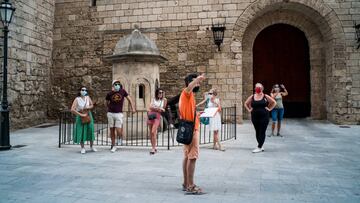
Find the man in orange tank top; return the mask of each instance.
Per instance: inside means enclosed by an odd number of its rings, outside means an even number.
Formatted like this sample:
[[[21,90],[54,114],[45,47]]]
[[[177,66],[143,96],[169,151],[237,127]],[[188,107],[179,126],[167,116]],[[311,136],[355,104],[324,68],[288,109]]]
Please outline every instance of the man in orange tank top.
[[[198,159],[199,151],[199,117],[196,113],[196,115],[193,138],[191,144],[187,145],[184,145],[183,175],[184,177],[183,187],[183,191],[186,191],[186,194],[192,194],[196,195],[200,194],[204,194],[201,188],[200,188],[194,184],[194,176],[196,160]],[[199,76],[196,74],[189,74],[185,79],[186,88],[183,89],[179,100],[179,110],[180,118],[186,120],[190,121],[194,121],[194,119],[196,108],[196,103],[194,93],[198,92],[200,87],[200,83],[205,79],[205,75],[203,74]]]

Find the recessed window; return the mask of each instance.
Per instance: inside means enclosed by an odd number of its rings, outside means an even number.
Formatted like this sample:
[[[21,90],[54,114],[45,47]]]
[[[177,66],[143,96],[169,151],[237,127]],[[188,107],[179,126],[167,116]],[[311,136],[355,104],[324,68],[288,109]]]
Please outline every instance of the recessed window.
[[[96,6],[96,0],[91,0],[91,6],[94,6],[92,7]]]
[[[138,93],[139,91],[139,99],[144,99],[145,95],[145,86],[142,84],[140,84],[138,88],[139,88],[138,91],[139,89]]]

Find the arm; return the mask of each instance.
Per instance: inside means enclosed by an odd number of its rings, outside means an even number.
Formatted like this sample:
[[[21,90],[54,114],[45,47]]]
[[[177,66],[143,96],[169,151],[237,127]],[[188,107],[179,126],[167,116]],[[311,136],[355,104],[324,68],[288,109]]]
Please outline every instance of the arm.
[[[287,96],[288,95],[288,91],[286,89],[284,85],[281,85],[281,88],[283,88],[284,92],[281,93],[282,96]]]
[[[89,101],[89,105],[87,109],[89,110],[94,108],[94,105],[90,97],[88,97]]]
[[[221,112],[222,108],[221,107],[220,99],[219,98],[217,103],[218,111],[219,112]]]
[[[129,102],[131,106],[132,110],[132,113],[135,113],[136,111],[136,109],[132,100],[130,96],[126,96],[126,98]]]
[[[76,112],[77,100],[75,99],[72,104],[71,108],[71,112],[75,115],[78,115],[82,117],[87,115],[81,113],[77,111]]]
[[[270,111],[276,106],[276,102],[273,98],[268,95],[265,94],[265,96],[269,103],[268,107],[264,107],[269,111]]]
[[[252,98],[252,96],[249,96],[246,101],[245,100],[244,107],[248,110],[246,111],[251,112],[252,111],[252,107],[250,105]]]
[[[185,88],[186,92],[192,92],[193,88],[199,83],[203,81],[205,79],[205,75],[204,73],[202,74],[196,78],[191,82],[189,83],[188,87]]]

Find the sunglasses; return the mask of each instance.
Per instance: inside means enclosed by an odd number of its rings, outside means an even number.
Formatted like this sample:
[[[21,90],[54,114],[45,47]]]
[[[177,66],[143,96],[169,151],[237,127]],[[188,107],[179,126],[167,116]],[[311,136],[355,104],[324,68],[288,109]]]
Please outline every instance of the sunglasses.
[[[213,93],[208,93],[208,95],[213,95]]]
[[[85,89],[81,89],[81,91],[88,91]]]
[[[122,84],[116,83],[115,82],[114,86],[120,86]]]
[[[158,94],[163,94],[165,92],[158,92]]]

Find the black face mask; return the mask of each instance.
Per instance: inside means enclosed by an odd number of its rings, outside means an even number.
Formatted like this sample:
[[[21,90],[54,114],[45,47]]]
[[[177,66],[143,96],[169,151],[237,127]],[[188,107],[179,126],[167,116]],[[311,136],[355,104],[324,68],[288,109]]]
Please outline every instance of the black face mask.
[[[199,86],[195,87],[194,87],[192,91],[195,92],[193,93],[199,92],[200,88]]]

